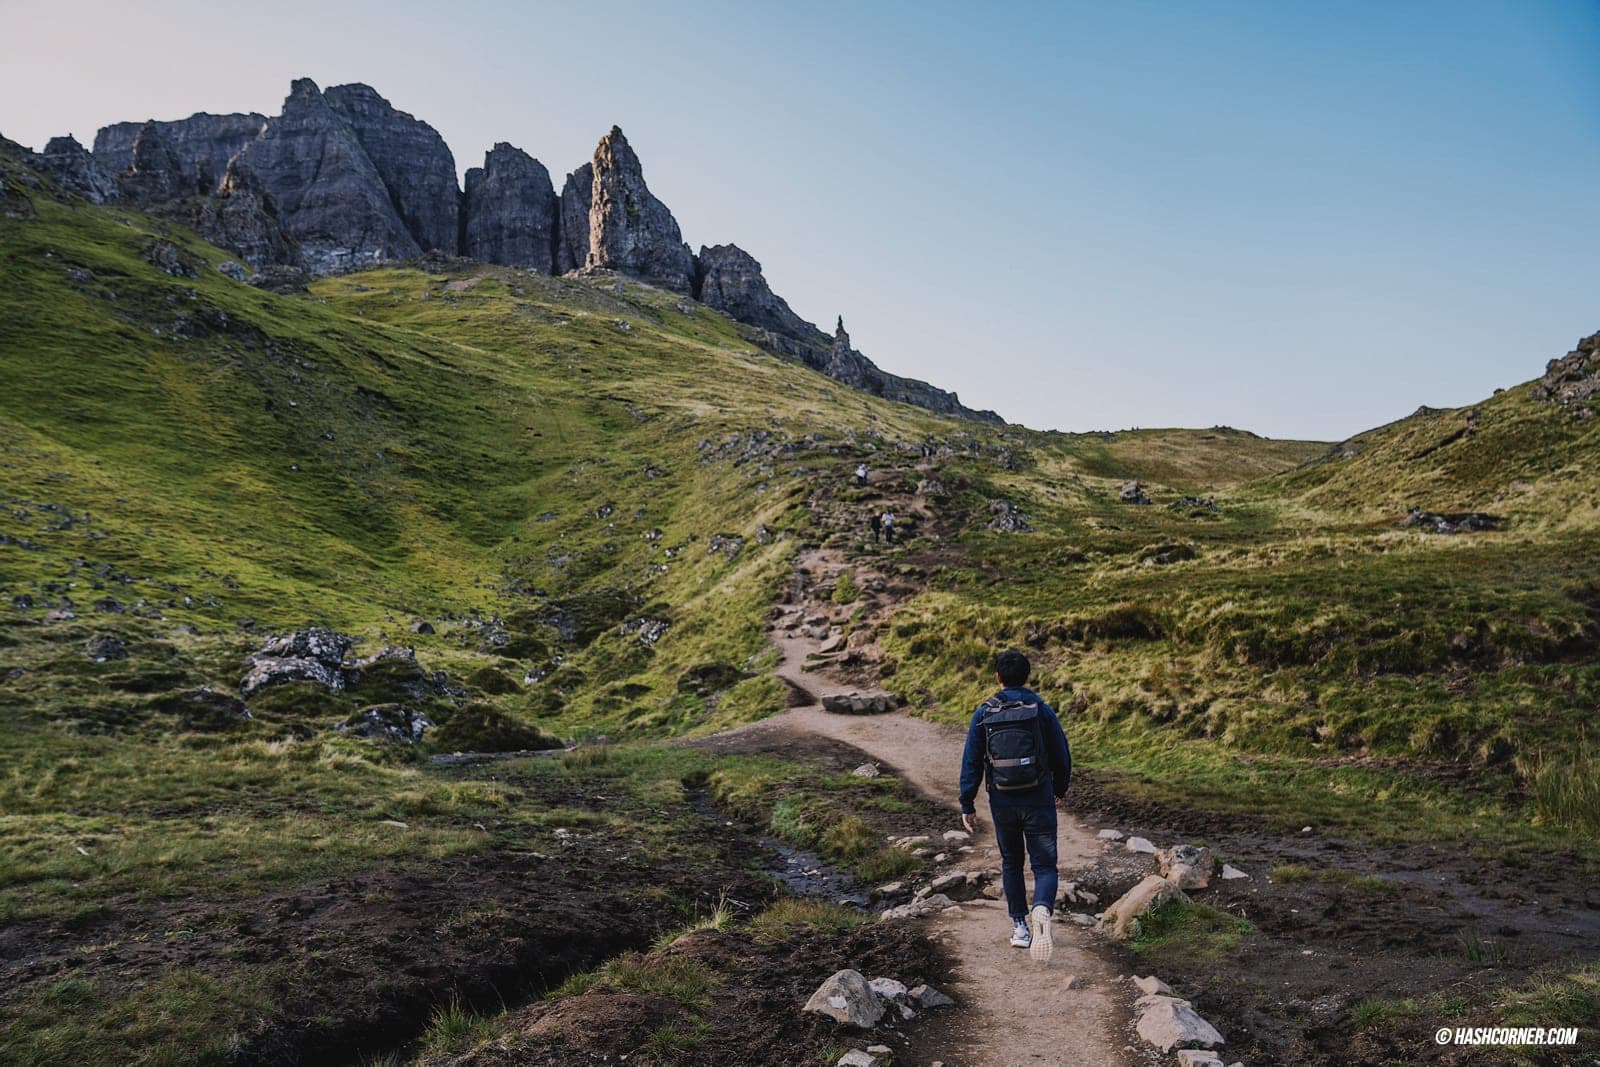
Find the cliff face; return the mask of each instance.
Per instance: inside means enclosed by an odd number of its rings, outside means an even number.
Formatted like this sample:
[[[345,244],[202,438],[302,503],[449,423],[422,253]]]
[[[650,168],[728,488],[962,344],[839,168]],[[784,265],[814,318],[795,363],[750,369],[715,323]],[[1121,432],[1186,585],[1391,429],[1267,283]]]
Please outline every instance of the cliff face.
[[[546,274],[554,272],[558,225],[558,203],[548,171],[542,164],[514,146],[501,142],[485,155],[484,166],[467,171],[464,201],[464,223],[461,254],[491,263],[520,267]]]
[[[235,162],[248,168],[275,205],[285,234],[298,243],[301,264],[314,273],[331,273],[421,254],[421,249],[394,208],[387,187],[353,131],[309,78],[295,81],[280,116],[269,121],[259,137],[242,149]]]
[[[430,125],[394,107],[372,87],[357,82],[321,91],[310,78],[294,81],[280,116],[199,114],[177,121],[114,124],[98,131],[92,155],[71,138],[56,138],[33,161],[65,191],[97,203],[121,200],[191,226],[254,268],[293,267],[314,275],[339,272],[438,251],[541,273],[611,271],[692,296],[749,327],[748,340],[783,358],[796,360],[862,391],[952,415],[999,421],[992,412],[970,412],[952,393],[883,371],[852,346],[841,320],[832,338],[796,313],[770,287],[756,258],[733,244],[704,247],[693,256],[670,209],[649,190],[638,155],[617,126],[599,141],[592,159],[567,175],[558,196],[547,168],[527,153],[505,142],[496,144],[458,190],[453,154]]]
[[[586,268],[615,270],[686,294],[692,290],[694,273],[693,258],[670,211],[647,189],[641,163],[619,128],[614,126],[597,148],[593,160],[593,192],[589,214],[589,245]]]
[[[567,176],[559,199],[558,240],[556,252],[555,272],[564,274],[581,269],[588,259],[590,225],[589,214],[593,196],[593,163],[585,163]]]
[[[435,250],[457,253],[460,203],[454,157],[439,134],[426,123],[392,107],[388,101],[367,85],[356,83],[329,88],[324,95],[327,105],[348,124],[388,191],[390,199],[411,237],[424,251]]]
[[[198,113],[186,119],[149,123],[125,122],[102,128],[96,135],[93,148],[95,159],[113,175],[133,165],[135,143],[146,126],[153,125],[157,134],[179,161],[182,169],[202,191],[216,190],[222,182],[228,162],[250,141],[258,136],[268,119],[255,113],[219,115]]]

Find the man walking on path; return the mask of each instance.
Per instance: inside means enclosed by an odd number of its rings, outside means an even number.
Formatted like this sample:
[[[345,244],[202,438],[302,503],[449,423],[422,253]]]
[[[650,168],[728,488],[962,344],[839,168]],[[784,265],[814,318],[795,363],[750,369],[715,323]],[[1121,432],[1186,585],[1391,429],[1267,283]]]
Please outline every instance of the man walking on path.
[[[868,466],[864,463],[860,463],[856,469],[856,475],[857,485],[863,487],[868,484]]]
[[[873,542],[878,543],[880,538],[881,524],[881,519],[879,514],[875,511],[870,514],[869,525],[871,530]]]
[[[1056,712],[1026,685],[1032,665],[1022,653],[1010,649],[998,655],[995,665],[1000,692],[974,712],[963,752],[959,799],[963,824],[969,833],[974,831],[975,798],[980,781],[985,783],[1002,863],[1002,884],[1013,929],[1011,945],[1029,948],[1032,959],[1048,962],[1052,952],[1051,920],[1058,886],[1056,804],[1063,801],[1070,781],[1070,751]],[[1035,883],[1029,908],[1022,867],[1025,850],[1030,862]]]
[[[881,515],[881,523],[885,541],[889,544],[894,544],[895,521],[896,523],[895,514],[891,511],[887,511]]]

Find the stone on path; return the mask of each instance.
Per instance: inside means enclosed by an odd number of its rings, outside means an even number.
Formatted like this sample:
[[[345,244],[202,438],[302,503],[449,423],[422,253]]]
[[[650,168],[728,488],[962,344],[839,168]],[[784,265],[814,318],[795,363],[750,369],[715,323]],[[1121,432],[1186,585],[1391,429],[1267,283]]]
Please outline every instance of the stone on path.
[[[879,1067],[879,1058],[865,1051],[853,1049],[842,1055],[836,1062],[836,1067]]]
[[[924,983],[910,989],[908,995],[913,1004],[924,1009],[945,1006],[951,1006],[956,1003],[952,998],[930,985]]]
[[[1229,864],[1224,864],[1221,873],[1221,878],[1225,880],[1247,879],[1251,876],[1241,870]]]
[[[908,994],[907,986],[895,979],[887,977],[878,977],[870,980],[869,985],[873,992],[883,1000],[897,1004],[903,1004],[907,1002]]]
[[[1157,850],[1152,842],[1145,838],[1136,836],[1127,839],[1124,848],[1130,852],[1155,855]]]
[[[1166,983],[1153,975],[1142,978],[1134,975],[1131,979],[1144,995],[1170,995],[1173,991]]]
[[[1223,1062],[1217,1053],[1207,1050],[1189,1049],[1178,1049],[1177,1056],[1177,1067],[1223,1067]]]
[[[944,840],[947,844],[963,844],[969,842],[971,838],[971,834],[963,830],[950,830],[944,832],[942,836]]]
[[[825,1015],[843,1024],[868,1029],[878,1024],[884,1013],[884,1006],[864,976],[852,969],[843,969],[830,976],[809,998],[802,1010]]]
[[[1208,1046],[1225,1044],[1222,1035],[1208,1022],[1196,1013],[1188,1001],[1166,996],[1141,997],[1137,1004],[1144,1009],[1137,1024],[1137,1031],[1144,1040],[1163,1051],[1169,1051],[1181,1044],[1187,1046]]]
[[[1137,936],[1140,917],[1167,901],[1176,900],[1187,902],[1189,898],[1179,888],[1158,875],[1149,875],[1105,910],[1100,917],[1102,927],[1109,927],[1112,936],[1122,940],[1130,940]]]
[[[1099,831],[1097,835],[1098,839],[1110,842],[1121,841],[1125,835],[1120,831],[1115,829],[1107,828]]]
[[[954,906],[955,902],[942,893],[937,893],[904,905],[885,910],[880,917],[880,921],[888,921],[905,918],[921,918]]]

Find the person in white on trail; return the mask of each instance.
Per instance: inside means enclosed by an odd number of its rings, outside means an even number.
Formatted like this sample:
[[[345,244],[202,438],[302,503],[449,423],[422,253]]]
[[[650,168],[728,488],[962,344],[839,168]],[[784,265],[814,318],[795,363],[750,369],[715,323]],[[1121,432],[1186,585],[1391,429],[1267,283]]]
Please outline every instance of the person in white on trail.
[[[864,463],[860,463],[856,469],[857,486],[866,486],[868,483],[868,466]]]
[[[894,530],[896,519],[893,511],[886,511],[881,518],[881,523],[885,541],[890,544],[894,544]]]

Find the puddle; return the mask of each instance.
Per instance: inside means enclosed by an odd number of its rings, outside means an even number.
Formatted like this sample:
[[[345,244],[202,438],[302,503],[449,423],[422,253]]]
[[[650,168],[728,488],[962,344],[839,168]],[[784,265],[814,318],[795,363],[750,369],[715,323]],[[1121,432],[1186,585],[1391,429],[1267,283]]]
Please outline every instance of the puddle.
[[[817,855],[750,827],[728,819],[704,789],[687,790],[687,802],[695,812],[709,821],[728,827],[740,825],[743,830],[752,834],[766,852],[761,869],[795,895],[815,898],[867,908],[869,901],[869,890],[854,875],[831,865]]]

